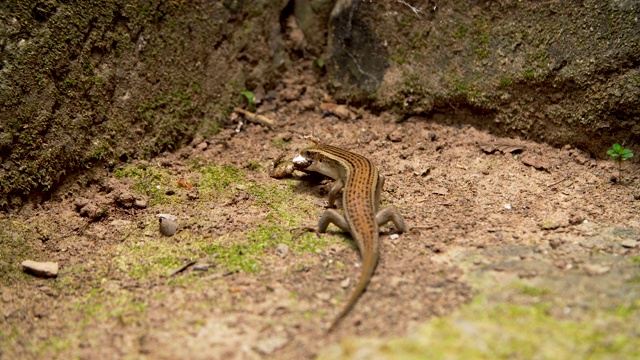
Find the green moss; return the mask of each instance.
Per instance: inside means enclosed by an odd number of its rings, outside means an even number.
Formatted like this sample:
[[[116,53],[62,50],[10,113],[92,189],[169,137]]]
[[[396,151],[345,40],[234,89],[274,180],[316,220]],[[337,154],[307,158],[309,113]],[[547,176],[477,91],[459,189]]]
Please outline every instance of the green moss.
[[[106,141],[97,141],[97,145],[93,149],[93,150],[88,153],[86,158],[84,162],[88,162],[99,161],[109,157],[114,154],[112,149]]]
[[[290,200],[299,198],[294,192],[295,186],[291,180],[278,183],[272,186],[259,185],[249,180],[243,170],[231,166],[214,164],[202,165],[193,161],[191,170],[202,173],[197,184],[201,197],[210,197],[209,201],[232,198],[235,194],[243,192],[249,195],[249,206],[267,207],[269,211],[263,218],[257,219],[248,229],[230,232],[214,240],[202,238],[191,233],[187,230],[180,232],[172,238],[161,241],[127,240],[121,247],[123,258],[121,266],[132,278],[141,279],[163,275],[184,263],[184,254],[195,257],[200,257],[206,254],[215,259],[215,264],[230,271],[259,272],[262,258],[272,255],[276,246],[281,243],[288,245],[293,252],[313,252],[338,238],[327,235],[320,237],[310,234],[304,234],[294,241],[290,232],[292,228],[297,226],[303,221],[310,221],[308,213],[317,212],[309,199],[301,199],[299,205]],[[115,176],[119,178],[127,177],[135,180],[133,187],[136,191],[154,196],[157,202],[164,190],[168,185],[177,182],[164,169],[143,165],[136,165],[116,171]],[[149,218],[144,231],[148,233],[157,233],[157,223],[155,218]],[[198,217],[189,220],[195,224],[206,221]],[[187,246],[175,246],[183,241],[192,244]],[[134,233],[129,239],[139,239]]]
[[[621,305],[615,308],[613,312],[615,315],[620,317],[626,319],[632,318],[634,315],[638,315],[640,308],[640,299],[636,299],[627,305]]]
[[[2,220],[0,223],[0,250],[0,283],[4,286],[9,286],[24,279],[24,275],[20,266],[21,262],[27,259],[37,259],[37,253],[29,244],[24,235],[25,231],[32,231],[32,224],[27,225],[9,220]]]
[[[523,78],[526,80],[533,80],[535,76],[535,69],[531,68],[529,68],[525,70],[523,74]]]
[[[513,81],[510,76],[506,76],[501,77],[498,84],[498,88],[503,89],[510,87],[513,83]]]
[[[489,58],[490,54],[489,50],[485,49],[475,49],[474,51],[476,55],[478,60],[485,60]]]
[[[454,39],[458,39],[458,40],[463,38],[467,35],[468,31],[468,27],[467,29],[464,25],[460,25],[457,29],[455,33],[453,35]]]
[[[400,46],[396,49],[396,50],[390,57],[391,60],[399,65],[402,65],[408,63],[408,59],[407,59],[404,47]]]
[[[637,274],[633,276],[626,281],[629,284],[640,284],[640,274]]]
[[[93,322],[97,321],[102,322],[116,318],[123,325],[131,324],[142,317],[146,312],[146,304],[140,300],[136,294],[125,290],[121,290],[105,294],[104,288],[92,288],[84,298],[80,299],[76,307],[86,315],[80,327],[88,326]]]
[[[135,166],[129,165],[122,169],[119,169],[114,172],[114,176],[119,179],[124,178],[129,178],[135,180],[134,186],[133,187],[134,191],[149,198],[149,205],[152,206],[158,203],[164,202],[167,198],[165,194],[167,189],[172,187],[171,177],[165,169],[159,167],[146,165],[147,164],[139,164]]]
[[[31,349],[32,352],[41,356],[49,356],[58,353],[71,347],[72,345],[71,341],[67,338],[63,338],[56,336],[48,336],[43,342],[38,344],[37,346],[33,346]]]
[[[237,244],[229,246],[224,246],[217,244],[210,244],[202,248],[204,252],[215,257],[217,262],[221,263],[224,267],[226,269],[230,271],[241,271],[253,273],[258,272],[260,268],[256,258],[255,248],[242,244]]]
[[[264,168],[259,162],[255,161],[249,161],[246,166],[247,169],[253,171],[264,170]]]
[[[453,82],[453,88],[454,92],[460,94],[464,94],[466,95],[471,90],[471,86],[466,82],[462,79],[456,78]]]
[[[556,319],[549,315],[545,306],[522,306],[503,303],[488,303],[482,298],[477,298],[474,302],[464,307],[454,315],[434,319],[406,337],[387,340],[352,338],[343,339],[338,346],[324,351],[319,355],[318,359],[335,359],[354,356],[366,353],[371,357],[382,357],[388,359],[440,359],[444,358],[467,359],[567,359],[588,358],[592,359],[609,358],[637,358],[640,354],[640,340],[635,334],[636,325],[630,321],[622,321],[620,317],[613,315],[595,315],[581,322]]]
[[[520,290],[522,294],[533,296],[542,296],[550,294],[550,290],[546,288],[539,288],[527,285],[521,285],[521,286]]]
[[[150,126],[154,123],[163,136],[157,137],[155,143],[145,152],[154,153],[168,149],[173,150],[180,141],[182,139],[187,136],[189,130],[188,123],[185,119],[189,119],[194,113],[202,111],[202,106],[193,101],[193,97],[201,93],[201,86],[197,83],[188,83],[184,84],[178,84],[172,89],[157,95],[152,99],[139,105],[137,111],[137,118]]]
[[[64,90],[68,90],[73,88],[76,87],[77,83],[75,80],[71,79],[66,79],[62,82],[61,87],[61,89]]]
[[[229,271],[240,271],[252,273],[260,272],[262,259],[271,255],[278,244],[286,244],[292,252],[314,252],[330,243],[330,236],[317,237],[315,234],[309,233],[304,234],[293,241],[289,226],[273,224],[260,225],[246,232],[237,232],[221,237],[213,243],[202,244],[202,251],[216,259],[215,263],[222,266]]]
[[[238,190],[237,185],[242,185],[245,181],[246,176],[242,170],[231,166],[225,165],[210,164],[199,168],[197,171],[201,172],[202,176],[199,182],[199,188],[202,194],[232,194]]]
[[[272,146],[276,147],[277,148],[282,149],[286,148],[286,147],[289,143],[290,145],[291,139],[289,138],[277,137],[279,138],[272,139],[271,142]]]

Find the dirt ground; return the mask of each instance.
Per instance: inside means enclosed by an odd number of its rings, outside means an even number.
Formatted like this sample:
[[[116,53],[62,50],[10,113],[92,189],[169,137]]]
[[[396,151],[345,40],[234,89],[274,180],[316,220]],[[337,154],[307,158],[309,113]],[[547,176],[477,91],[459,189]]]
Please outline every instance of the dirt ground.
[[[568,145],[560,149],[520,139],[499,138],[470,126],[446,126],[446,114],[430,119],[413,117],[399,124],[394,115],[331,105],[320,88],[313,88],[312,76],[302,75],[283,84],[272,104],[266,101],[258,109],[278,123],[273,129],[250,123],[238,128],[236,118],[218,134],[206,139],[196,137],[190,146],[154,159],[133,161],[86,173],[62,186],[47,202],[27,204],[19,213],[0,215],[4,275],[1,293],[0,358],[192,358],[196,359],[323,358],[400,358],[408,354],[417,359],[436,348],[452,358],[530,358],[531,353],[549,359],[545,337],[568,323],[593,330],[582,336],[571,327],[564,348],[570,355],[629,356],[638,354],[640,270],[640,170],[636,162],[624,163],[621,179],[615,163],[596,159]],[[328,143],[368,156],[387,178],[382,203],[396,205],[412,230],[396,238],[393,227],[382,228],[380,263],[365,293],[334,333],[325,336],[324,331],[351,292],[360,273],[359,255],[349,236],[335,232],[292,239],[289,229],[317,223],[331,182],[305,179],[274,180],[267,175],[274,159],[284,151],[292,158],[310,134]],[[494,324],[497,331],[518,333],[541,347],[510,349],[506,333],[481,345],[470,342],[461,347],[446,347],[446,341],[427,346],[421,341],[445,333],[442,323],[459,332],[449,338],[463,339],[471,324]],[[61,268],[57,278],[42,279],[23,273],[18,265],[25,259],[59,262]],[[494,314],[495,305],[539,310],[533,318],[506,315],[476,319],[470,313]],[[157,213],[176,215],[180,226],[171,238],[159,234]],[[515,323],[530,319],[515,327],[501,323],[510,319]],[[424,331],[441,320],[434,334]]]

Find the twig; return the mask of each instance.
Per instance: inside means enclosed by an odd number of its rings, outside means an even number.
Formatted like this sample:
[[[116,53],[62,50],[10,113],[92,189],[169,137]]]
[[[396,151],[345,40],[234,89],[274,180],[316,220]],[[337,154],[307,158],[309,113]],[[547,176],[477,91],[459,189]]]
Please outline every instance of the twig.
[[[191,261],[172,271],[171,273],[166,276],[168,277],[172,277],[179,273],[183,272],[184,271],[195,264],[196,263],[195,259],[194,261]]]
[[[421,10],[409,4],[404,0],[395,0],[398,2],[409,7],[419,18]]]
[[[551,184],[547,185],[547,187],[551,187],[561,183],[569,179],[570,178],[566,177],[562,179]]]
[[[234,274],[238,271],[226,271],[224,272],[219,272],[202,278],[202,280],[206,280],[205,281],[218,279],[220,278],[229,276]]]
[[[418,230],[429,230],[440,226],[436,224],[433,225],[421,226],[413,226],[409,228],[409,231]]]
[[[267,117],[262,115],[256,114],[253,113],[248,111],[241,108],[235,107],[234,111],[243,115],[244,115],[247,120],[272,128],[275,126],[275,122]]]
[[[238,121],[238,125],[236,127],[235,132],[238,133],[241,131],[244,124],[242,121]]]

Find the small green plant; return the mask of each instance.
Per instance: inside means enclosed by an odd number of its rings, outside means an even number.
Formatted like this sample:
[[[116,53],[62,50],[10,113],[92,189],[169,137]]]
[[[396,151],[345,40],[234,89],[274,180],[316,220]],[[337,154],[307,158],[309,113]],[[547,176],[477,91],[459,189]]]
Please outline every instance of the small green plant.
[[[244,96],[247,100],[251,109],[255,109],[256,105],[255,98],[253,92],[246,90],[244,90],[239,93]]]
[[[608,150],[607,153],[611,158],[614,161],[618,163],[619,173],[618,178],[622,181],[621,175],[621,171],[622,163],[630,158],[634,155],[631,150],[623,147],[619,143],[614,143],[611,149]]]

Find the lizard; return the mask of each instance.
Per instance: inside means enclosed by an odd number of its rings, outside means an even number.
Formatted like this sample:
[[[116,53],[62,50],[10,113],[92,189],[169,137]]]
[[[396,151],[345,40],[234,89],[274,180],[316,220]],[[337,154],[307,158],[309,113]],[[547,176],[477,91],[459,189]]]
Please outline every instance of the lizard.
[[[320,218],[317,228],[305,228],[320,233],[326,232],[328,226],[332,223],[342,230],[351,234],[358,247],[363,261],[362,272],[358,282],[347,302],[328,329],[327,333],[333,331],[341,320],[348,314],[366,288],[375,270],[379,256],[379,227],[391,221],[399,232],[406,232],[407,228],[402,217],[396,207],[392,205],[379,211],[380,199],[385,179],[378,171],[371,161],[364,156],[333,146],[313,141],[314,145],[301,151],[291,162],[282,162],[282,156],[276,160],[270,176],[276,178],[282,178],[292,174],[296,170],[308,173],[319,173],[335,180],[328,197],[328,207]],[[344,216],[333,208],[342,189],[342,205]]]

